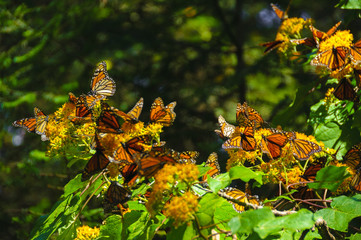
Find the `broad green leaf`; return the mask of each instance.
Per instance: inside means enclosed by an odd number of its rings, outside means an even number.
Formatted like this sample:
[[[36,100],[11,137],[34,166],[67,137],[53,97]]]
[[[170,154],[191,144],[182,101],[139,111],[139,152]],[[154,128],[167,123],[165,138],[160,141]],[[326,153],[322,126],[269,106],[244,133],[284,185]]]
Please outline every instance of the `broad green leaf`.
[[[213,223],[214,214],[216,209],[222,202],[219,200],[223,199],[217,195],[212,193],[207,193],[209,194],[204,195],[199,202],[199,208],[196,214],[196,216],[200,225],[201,226],[205,226],[209,225]]]
[[[330,122],[323,124],[319,124],[317,128],[315,130],[315,135],[314,133],[315,138],[319,141],[322,141],[325,145],[327,147],[332,148],[340,137],[342,133],[342,132],[339,125],[335,122]]]
[[[57,239],[62,240],[74,239],[76,236],[76,231],[77,227],[81,225],[79,218],[76,219],[77,214],[75,213],[73,213],[69,219],[66,226],[64,226],[58,229],[58,234]]]
[[[194,238],[197,234],[197,232],[194,228],[192,224],[189,225],[185,224],[181,226],[180,226],[177,228],[172,228],[172,230],[168,233],[167,234],[167,240],[190,240]]]
[[[252,179],[256,180],[259,184],[262,184],[262,176],[265,174],[262,172],[255,172],[246,167],[240,166],[235,166],[237,167],[232,167],[229,171],[229,175],[232,180],[236,179],[240,179],[245,182],[249,182]]]
[[[144,211],[146,210],[146,206],[145,208],[144,204],[142,204],[137,201],[128,201],[127,203],[129,207],[129,209],[133,210]]]
[[[348,224],[353,218],[361,216],[361,195],[359,194],[352,197],[341,196],[334,198],[331,204],[331,208],[321,209],[314,214],[316,219],[320,218],[320,217],[324,219],[329,227],[339,231],[346,232],[348,227]]]
[[[208,170],[212,169],[212,168],[208,166],[206,167],[207,166],[197,165],[199,172],[199,177],[202,177]]]
[[[313,217],[313,213],[305,209],[302,209],[295,213],[269,220],[262,221],[256,228],[255,226],[255,232],[257,232],[262,239],[270,235],[279,234],[281,230],[288,230],[291,232],[295,232],[306,229],[311,228],[314,224],[315,221]]]
[[[210,188],[214,193],[217,193],[219,190],[224,188],[228,186],[231,182],[228,172],[219,175],[214,178],[212,178],[209,176],[208,175],[207,181]]]
[[[361,238],[361,233],[356,233],[358,234],[350,235],[352,236],[348,239],[351,240],[360,240]]]
[[[219,204],[215,210],[213,219],[214,223],[218,223],[218,226],[222,226],[220,227],[225,230],[230,230],[229,228],[228,221],[234,217],[239,215],[239,213],[235,211],[232,204],[230,203],[225,199],[221,198],[220,200],[219,198]]]
[[[67,225],[74,218],[74,214],[77,214],[80,208],[81,199],[80,199],[79,195],[68,195],[67,197],[57,202],[51,211],[46,217],[42,217],[37,221],[33,230],[31,234],[31,239],[46,239],[50,237],[56,230]]]
[[[305,236],[304,240],[311,240],[318,239],[322,239],[322,237],[318,232],[316,227],[314,231],[310,230],[309,230]]]
[[[104,224],[100,227],[100,234],[98,238],[96,239],[109,239],[120,240],[122,236],[121,236],[123,224],[122,225],[122,220],[121,216],[117,215],[111,215],[106,219]]]
[[[347,172],[347,167],[328,166],[318,171],[316,177],[316,181],[312,183],[308,183],[308,187],[315,189],[328,189],[332,191],[336,191],[339,186],[343,181],[345,179],[351,175]]]
[[[231,219],[228,223],[233,233],[242,233],[251,234],[257,226],[263,222],[268,220],[271,221],[275,219],[275,217],[270,208],[265,207],[260,209],[254,210],[249,210],[242,213],[238,216]]]
[[[63,193],[62,197],[67,197],[68,195],[73,193],[83,188],[87,185],[88,182],[82,182],[81,179],[81,174],[78,174],[75,178],[71,179],[64,187],[64,195]]]

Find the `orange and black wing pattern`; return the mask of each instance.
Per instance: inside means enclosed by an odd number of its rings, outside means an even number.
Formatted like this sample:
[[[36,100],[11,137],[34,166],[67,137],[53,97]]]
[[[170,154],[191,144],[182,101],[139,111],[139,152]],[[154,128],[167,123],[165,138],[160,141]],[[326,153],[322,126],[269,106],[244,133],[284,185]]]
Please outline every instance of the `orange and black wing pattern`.
[[[143,176],[148,179],[149,178],[153,177],[159,170],[163,168],[165,164],[173,164],[177,163],[176,159],[173,158],[165,154],[164,155],[152,156],[148,154],[143,154],[136,157],[136,161],[138,165],[139,173],[142,177]]]
[[[356,170],[357,168],[358,170],[361,166],[361,143],[356,145],[355,145],[349,150],[347,152],[343,158],[344,163],[348,166]]]
[[[49,117],[44,114],[40,109],[35,107],[34,110],[35,117],[36,121],[36,125],[35,132],[40,135],[44,135],[46,130],[47,125]]]
[[[187,164],[195,164],[196,162],[195,158],[196,159],[199,155],[199,152],[195,151],[183,151],[178,154],[178,158],[177,161],[178,163]]]
[[[222,190],[222,191],[228,198],[236,200],[240,202],[253,204],[254,205],[260,205],[260,203],[257,197],[255,196],[251,196],[244,192],[236,188],[228,187]],[[234,210],[240,213],[245,211],[245,206],[242,205],[231,201],[232,200],[228,200],[233,206]]]
[[[263,126],[264,122],[263,118],[262,117],[256,110],[249,106],[248,105],[245,101],[243,104],[238,103],[237,105],[236,114],[236,120],[238,125],[242,127],[244,127],[250,125],[255,125],[256,130],[257,129]]]
[[[113,133],[117,134],[118,133],[122,133],[121,127],[118,121],[118,117],[107,103],[102,103],[102,108],[100,116],[96,119],[97,127],[98,132],[103,133]]]
[[[21,127],[27,130],[28,132],[35,133],[36,125],[36,118],[34,117],[30,117],[32,118],[26,118],[14,121],[13,124],[13,126],[17,127]]]
[[[236,148],[240,148],[246,151],[254,151],[257,145],[256,141],[254,137],[254,126],[246,126],[243,131],[238,134],[240,135],[235,136],[223,143],[222,148],[225,149]]]
[[[325,162],[323,161],[316,161],[316,162],[309,165],[304,172],[300,177],[308,181],[315,181],[317,173],[320,170],[325,166]]]
[[[350,186],[351,190],[352,190],[358,193],[361,193],[361,169],[359,169],[356,173],[351,181]]]
[[[284,40],[276,40],[274,41],[262,43],[260,45],[266,48],[264,51],[264,54],[266,54],[279,47],[284,43]]]
[[[319,145],[313,142],[301,139],[289,139],[291,143],[292,147],[293,154],[296,159],[301,160],[307,160],[313,154],[317,152],[320,152],[322,149]]]
[[[100,95],[106,97],[115,95],[114,94],[116,89],[116,85],[114,81],[109,76],[107,70],[107,66],[105,62],[104,61],[99,64],[94,73],[91,83],[91,91],[89,95],[96,95],[94,96]]]
[[[97,147],[96,152],[90,159],[86,165],[82,174],[82,181],[84,181],[88,179],[93,175],[96,173],[100,172],[104,169],[106,168],[110,161],[109,161],[108,157],[104,154],[102,149]]]
[[[105,197],[105,201],[110,204],[114,206],[118,204],[123,204],[128,201],[131,197],[131,192],[127,189],[119,184],[118,182],[114,181],[112,181],[106,193]]]
[[[213,152],[214,153],[211,153],[206,162],[205,166],[210,167],[212,168],[206,172],[202,178],[203,181],[207,181],[207,179],[208,175],[213,178],[220,174],[220,168],[218,160],[218,156],[217,153]]]
[[[359,64],[361,61],[361,39],[359,40],[350,47],[350,57],[352,61],[355,65],[359,65]]]
[[[271,156],[272,159],[276,159],[280,157],[282,152],[282,148],[285,146],[288,141],[288,137],[284,134],[280,133],[275,133],[266,137],[262,135],[261,146],[262,146],[262,150]]]
[[[174,107],[176,106],[176,102],[172,102],[165,107],[163,103],[163,101],[159,96],[153,103],[151,107],[150,116],[150,122],[153,123],[159,123],[166,127],[170,126],[174,122],[176,115],[174,111]]]
[[[312,58],[311,64],[317,66],[322,66],[327,68],[328,70],[333,71],[339,71],[343,69],[345,67],[347,58],[349,54],[349,49],[345,47],[331,47],[333,48],[324,51],[320,53],[313,59]]]
[[[342,79],[341,79],[338,85],[333,92],[334,96],[340,100],[346,100],[353,101],[356,97],[356,93],[352,85],[348,79],[344,78]]]

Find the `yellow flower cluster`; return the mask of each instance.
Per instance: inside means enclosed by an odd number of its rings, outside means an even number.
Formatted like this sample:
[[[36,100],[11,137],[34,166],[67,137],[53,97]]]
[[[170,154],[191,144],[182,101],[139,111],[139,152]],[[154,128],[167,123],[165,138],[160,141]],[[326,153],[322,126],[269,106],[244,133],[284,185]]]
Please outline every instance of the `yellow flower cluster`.
[[[334,47],[343,47],[350,48],[352,44],[353,40],[353,37],[352,32],[351,34],[349,30],[340,30],[328,38],[323,41],[320,42],[319,48],[319,52],[321,52],[325,51]]]
[[[181,183],[185,183],[188,185],[198,180],[199,171],[196,165],[192,164],[166,164],[155,176],[155,181],[149,198],[146,206],[149,212],[154,213],[165,201],[172,193],[177,184]]]
[[[95,239],[99,236],[100,232],[100,229],[96,227],[92,228],[88,226],[85,225],[80,227],[76,228],[77,236],[74,240],[91,240]]]
[[[193,219],[193,215],[198,209],[198,197],[193,194],[189,191],[188,191],[181,196],[178,196],[171,198],[171,200],[165,204],[163,214],[168,217],[174,219],[174,225],[177,226],[181,225],[181,224]]]

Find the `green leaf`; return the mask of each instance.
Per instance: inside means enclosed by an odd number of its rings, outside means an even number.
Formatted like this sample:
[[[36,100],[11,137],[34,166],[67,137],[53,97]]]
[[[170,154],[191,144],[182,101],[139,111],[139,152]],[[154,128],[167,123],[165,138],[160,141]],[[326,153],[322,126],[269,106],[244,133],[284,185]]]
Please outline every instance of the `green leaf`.
[[[81,225],[79,218],[75,219],[77,214],[76,215],[75,213],[71,215],[71,219],[67,223],[67,225],[62,227],[58,229],[59,235],[58,233],[57,239],[62,240],[74,239],[76,236],[76,231],[77,227]]]
[[[7,102],[3,102],[3,107],[6,108],[12,108],[17,106],[23,103],[29,103],[31,104],[35,102],[36,98],[36,93],[30,92],[29,93],[25,93],[17,98],[15,101]]]
[[[263,184],[262,177],[265,174],[262,172],[255,172],[246,167],[240,166],[235,166],[237,167],[232,167],[229,171],[229,175],[232,180],[236,179],[240,179],[245,182],[249,182],[252,179],[256,180],[259,184]]]
[[[350,240],[360,240],[361,238],[361,234],[359,233],[352,235],[351,236],[349,239]]]
[[[274,219],[262,221],[254,230],[258,233],[261,238],[264,238],[268,236],[276,234],[280,234],[280,230],[288,230],[294,233],[298,231],[310,228],[313,226],[315,221],[313,217],[313,213],[305,209],[301,209],[296,213],[291,214],[286,216],[278,217]]]
[[[123,223],[122,225],[122,220],[121,216],[117,215],[111,215],[106,219],[104,224],[100,227],[100,234],[98,238],[96,239],[111,239],[118,240],[122,239],[122,234],[121,236],[122,231]]]
[[[172,230],[168,233],[167,234],[167,240],[190,240],[194,238],[197,234],[197,233],[192,224],[189,225],[185,224],[181,226],[180,226],[177,228],[172,228]]]
[[[66,197],[71,194],[83,188],[89,183],[87,182],[82,182],[81,179],[81,174],[78,174],[75,178],[71,179],[64,187],[64,195],[63,193],[62,197]]]
[[[329,227],[339,231],[346,232],[348,227],[348,224],[353,218],[361,216],[361,205],[360,203],[361,199],[361,195],[359,194],[352,197],[341,196],[334,198],[331,204],[331,208],[321,209],[315,213],[315,219],[323,218],[326,222]]]
[[[318,232],[316,227],[314,231],[310,230],[309,230],[305,236],[304,240],[311,240],[318,239],[322,239],[322,237]]]
[[[342,9],[361,9],[361,2],[358,0],[341,0],[339,4],[336,5],[336,7],[340,7]]]
[[[210,178],[212,177],[208,176],[207,180],[209,187],[213,192],[217,193],[219,190],[224,188],[228,186],[231,182],[228,172],[219,175],[214,178]]]
[[[314,133],[315,138],[319,141],[322,141],[325,145],[327,147],[331,148],[335,145],[337,141],[340,137],[342,133],[342,132],[339,125],[335,122],[329,122],[325,124],[319,124],[317,128],[315,130],[315,135]]]
[[[347,167],[328,166],[318,171],[316,177],[316,181],[313,183],[308,183],[308,187],[315,189],[328,189],[332,191],[336,191],[337,189],[343,181],[345,179],[351,175],[347,172]]]
[[[64,198],[56,203],[50,213],[47,215],[38,219],[38,220],[35,224],[35,226],[31,233],[31,239],[47,239],[58,229],[65,226],[74,219],[74,215],[79,211],[80,207],[81,200],[79,195],[69,195],[65,198]]]
[[[199,172],[199,177],[202,177],[204,174],[205,176],[205,174],[208,170],[212,169],[211,167],[207,166],[197,165]]]
[[[230,227],[233,233],[242,233],[251,234],[254,230],[256,228],[264,221],[268,221],[272,222],[275,218],[270,208],[267,207],[255,210],[249,210],[242,213],[237,217],[235,217],[228,222],[228,224]]]

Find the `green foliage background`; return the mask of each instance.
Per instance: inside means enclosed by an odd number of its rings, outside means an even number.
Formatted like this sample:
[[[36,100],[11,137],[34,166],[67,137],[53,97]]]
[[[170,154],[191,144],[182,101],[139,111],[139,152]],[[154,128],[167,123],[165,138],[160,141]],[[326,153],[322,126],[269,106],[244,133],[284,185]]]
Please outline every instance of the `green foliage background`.
[[[0,219],[5,239],[23,239],[27,237],[37,218],[47,212],[63,192],[63,186],[78,173],[66,167],[67,159],[50,159],[45,156],[46,146],[37,136],[25,133],[22,129],[15,129],[10,124],[15,120],[33,115],[33,109],[35,105],[47,113],[52,113],[65,102],[69,91],[77,95],[87,92],[94,67],[102,60],[110,60],[109,74],[117,82],[117,91],[110,104],[123,110],[128,110],[142,96],[145,101],[143,119],[147,119],[152,101],[159,96],[166,102],[177,101],[175,124],[163,134],[168,145],[178,150],[196,150],[201,152],[199,160],[204,162],[210,152],[219,151],[221,144],[213,131],[217,126],[217,118],[220,113],[228,119],[235,119],[235,103],[246,101],[259,111],[272,126],[282,125],[287,130],[308,131],[306,121],[311,107],[323,97],[326,87],[319,84],[319,78],[305,67],[283,61],[274,53],[264,56],[259,43],[273,40],[280,22],[269,7],[269,1],[214,0],[170,1],[156,0],[66,1],[0,1],[0,117],[0,207]],[[359,11],[352,5],[346,5],[346,9],[334,8],[338,1],[307,1],[293,0],[289,16],[305,16],[314,18],[316,27],[323,30],[327,29],[339,20],[343,20],[342,28],[350,29],[355,37],[361,37]],[[349,144],[358,143],[360,136],[356,134],[348,138]],[[279,6],[284,10],[289,1],[278,1]],[[225,159],[225,152],[221,152],[220,163]]]

